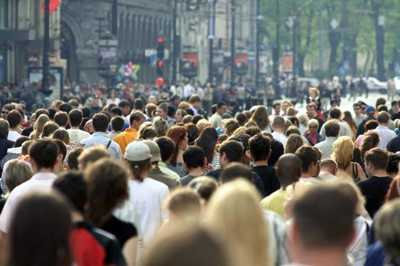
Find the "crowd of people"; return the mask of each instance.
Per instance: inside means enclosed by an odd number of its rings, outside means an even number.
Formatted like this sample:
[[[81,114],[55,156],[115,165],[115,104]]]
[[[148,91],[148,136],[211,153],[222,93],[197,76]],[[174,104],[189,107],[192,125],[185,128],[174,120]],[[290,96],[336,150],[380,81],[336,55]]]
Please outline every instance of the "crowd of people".
[[[329,108],[323,108],[318,88],[310,88],[305,111],[289,100],[274,101],[271,106],[257,105],[235,109],[224,101],[214,102],[194,93],[166,98],[153,95],[99,101],[90,108],[77,97],[53,101],[48,107],[36,109],[30,114],[19,101],[2,105],[0,117],[0,165],[1,169],[0,230],[0,265],[15,266],[39,265],[44,266],[126,266],[265,266],[294,265],[317,266],[400,266],[400,175],[400,102],[378,98],[374,107],[361,101],[355,102],[352,110],[342,110],[337,100],[331,100]]]

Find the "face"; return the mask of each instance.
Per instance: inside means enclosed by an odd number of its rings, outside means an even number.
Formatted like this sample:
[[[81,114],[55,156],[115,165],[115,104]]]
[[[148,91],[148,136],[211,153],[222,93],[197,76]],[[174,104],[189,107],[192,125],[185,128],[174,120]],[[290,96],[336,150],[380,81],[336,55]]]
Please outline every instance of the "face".
[[[314,125],[310,125],[309,127],[309,131],[313,133],[317,132],[318,128],[318,126]]]
[[[361,107],[358,105],[357,105],[353,107],[354,112],[356,115],[360,115],[362,112]]]
[[[182,150],[186,150],[188,146],[188,140],[189,142],[188,137],[188,135],[186,134],[184,139],[181,140],[179,144],[179,149]]]
[[[227,111],[227,107],[224,105],[218,109],[218,113],[222,115],[223,114]]]
[[[183,119],[183,115],[181,110],[177,110],[175,114],[176,123],[177,122],[181,122]]]

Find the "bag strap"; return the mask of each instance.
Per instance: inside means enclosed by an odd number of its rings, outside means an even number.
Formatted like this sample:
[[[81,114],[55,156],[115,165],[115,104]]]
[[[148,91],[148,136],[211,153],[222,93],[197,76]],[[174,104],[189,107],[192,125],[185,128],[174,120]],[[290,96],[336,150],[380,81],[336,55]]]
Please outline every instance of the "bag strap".
[[[110,139],[107,144],[106,147],[107,150],[110,146],[112,142],[112,140]]]

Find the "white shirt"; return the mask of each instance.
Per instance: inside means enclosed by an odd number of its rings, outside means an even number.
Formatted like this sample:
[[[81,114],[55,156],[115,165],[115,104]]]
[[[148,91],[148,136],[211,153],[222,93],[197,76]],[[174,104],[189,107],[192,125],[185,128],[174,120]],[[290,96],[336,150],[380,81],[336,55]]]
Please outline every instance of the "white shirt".
[[[121,156],[121,151],[120,146],[107,135],[107,133],[103,132],[95,132],[87,138],[83,139],[80,143],[80,144],[84,145],[84,148],[98,145],[102,145],[106,147],[108,151],[113,158],[120,159],[122,155]]]
[[[215,113],[211,116],[209,120],[211,124],[214,128],[222,128],[223,126],[223,119],[221,115],[216,112],[217,113]]]
[[[283,133],[274,131],[273,133],[272,131],[272,136],[275,140],[279,142],[284,146],[286,145],[287,140],[287,136],[284,134]]]
[[[318,148],[321,153],[321,160],[325,159],[329,159],[333,151],[333,144],[337,138],[335,137],[328,137],[323,141],[321,142],[316,144],[315,147]]]
[[[1,213],[0,218],[0,231],[8,233],[11,219],[16,208],[21,199],[28,195],[34,191],[46,191],[50,190],[53,183],[57,176],[55,174],[47,172],[39,172],[32,176],[32,178],[16,187],[10,194]]]
[[[9,141],[16,142],[16,140],[22,136],[21,134],[16,131],[12,130],[10,130],[8,134],[8,137],[7,138]]]
[[[396,137],[396,135],[394,131],[385,126],[380,125],[373,131],[375,132],[379,135],[379,139],[380,139],[378,146],[380,148],[386,150],[387,145],[392,139]]]
[[[340,127],[339,132],[339,137],[342,136],[347,136],[353,138],[353,133],[349,125],[344,121],[340,121],[336,120],[338,123]],[[320,131],[320,134],[323,139],[327,138],[326,137],[325,130],[325,122],[322,127]]]
[[[129,180],[129,198],[122,207],[118,209],[114,212],[115,216],[125,221],[135,224],[138,230],[139,237],[144,239],[144,243],[148,243],[158,230],[164,219],[162,211],[162,205],[169,192],[168,187],[162,183],[150,178],[145,178],[142,183],[136,180]]]
[[[70,139],[70,143],[73,144],[80,144],[80,142],[84,139],[89,137],[90,135],[89,133],[78,128],[72,128],[67,130]]]

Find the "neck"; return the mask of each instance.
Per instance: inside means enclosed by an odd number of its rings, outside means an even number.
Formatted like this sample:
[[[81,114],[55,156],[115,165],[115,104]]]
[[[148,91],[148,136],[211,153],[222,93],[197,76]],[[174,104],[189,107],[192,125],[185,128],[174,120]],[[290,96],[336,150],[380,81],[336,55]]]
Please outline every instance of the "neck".
[[[305,176],[307,178],[316,176],[313,174],[315,173],[313,173],[309,171],[307,172],[303,172],[302,175],[303,179]]]
[[[387,174],[386,170],[375,170],[371,172],[372,176],[380,177],[384,177],[388,176],[388,172]]]
[[[76,211],[72,211],[71,215],[72,219],[72,221],[76,223],[76,222],[80,222],[84,220],[83,216],[80,212]]]
[[[36,173],[54,173],[54,169],[50,168],[39,168],[41,169],[37,169]]]
[[[319,266],[344,266],[347,264],[346,253],[340,249],[333,248],[331,249],[315,249],[305,248],[301,250],[301,254],[296,254],[293,256],[294,262],[304,265]]]
[[[255,161],[253,162],[254,166],[267,166],[268,165],[268,161],[266,160],[258,160],[260,161]]]
[[[200,167],[192,169],[189,170],[189,175],[194,176],[200,176],[204,175],[204,170]]]
[[[273,128],[274,132],[280,133],[284,133],[284,130],[280,128]]]
[[[388,127],[388,124],[379,124],[380,127]]]

